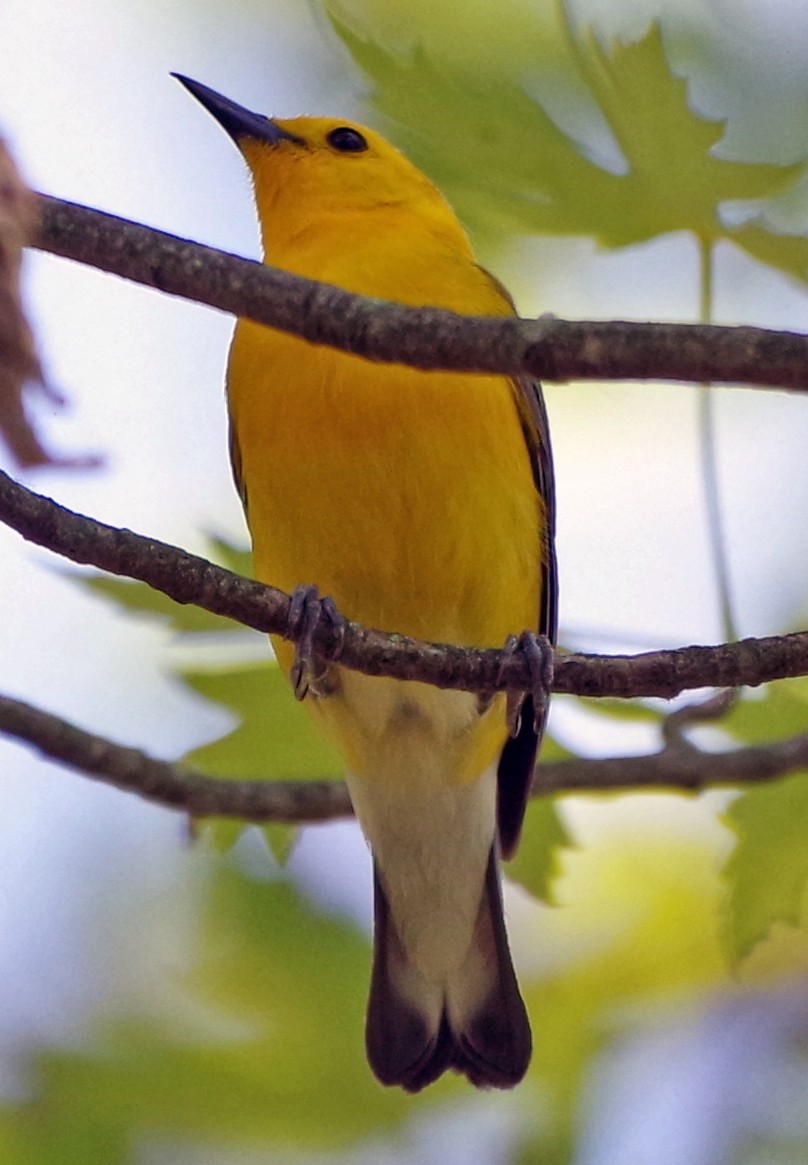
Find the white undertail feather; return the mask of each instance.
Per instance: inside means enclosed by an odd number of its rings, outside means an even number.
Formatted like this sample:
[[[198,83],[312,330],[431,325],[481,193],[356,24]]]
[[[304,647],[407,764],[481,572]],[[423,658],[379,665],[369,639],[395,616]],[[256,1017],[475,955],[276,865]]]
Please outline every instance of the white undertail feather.
[[[488,857],[495,835],[496,766],[492,766],[477,781],[449,785],[440,773],[410,772],[399,780],[370,781],[348,776],[347,780],[354,808],[377,861],[397,930],[413,968],[428,984],[445,985],[466,959],[477,917]],[[436,767],[436,757],[423,758],[423,766]]]

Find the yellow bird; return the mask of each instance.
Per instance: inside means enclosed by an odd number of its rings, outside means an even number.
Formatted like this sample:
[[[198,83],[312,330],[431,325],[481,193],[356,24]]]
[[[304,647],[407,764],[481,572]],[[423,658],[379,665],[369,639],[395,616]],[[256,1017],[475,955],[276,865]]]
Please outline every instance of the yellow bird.
[[[307,585],[332,598],[343,616],[370,627],[458,645],[494,647],[530,628],[554,642],[556,626],[553,477],[549,436],[540,386],[497,376],[422,371],[374,363],[243,320],[236,325],[227,377],[233,469],[251,530],[257,578],[305,599]],[[380,1082],[418,1091],[451,1067],[478,1086],[511,1087],[522,1079],[531,1057],[530,1027],[515,978],[504,925],[498,857],[512,854],[518,839],[547,704],[535,715],[530,695],[508,733],[504,695],[489,699],[414,682],[368,677],[333,664],[317,675],[284,639],[273,643],[281,665],[295,673],[312,715],[341,750],[354,809],[373,852],[375,896],[374,957],[366,1030],[367,1059]],[[380,135],[364,127],[329,118],[271,119],[247,110],[196,81],[178,77],[236,142],[251,171],[266,263],[349,291],[408,304],[497,316],[513,314],[512,302],[500,284],[477,264],[466,235],[447,202],[428,179]]]

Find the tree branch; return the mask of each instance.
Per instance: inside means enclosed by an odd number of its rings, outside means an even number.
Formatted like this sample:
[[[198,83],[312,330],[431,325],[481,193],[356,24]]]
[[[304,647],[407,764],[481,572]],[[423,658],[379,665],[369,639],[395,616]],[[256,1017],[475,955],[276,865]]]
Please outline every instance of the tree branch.
[[[352,815],[352,808],[345,785],[338,781],[231,780],[214,778],[152,758],[138,749],[121,746],[19,700],[0,695],[0,731],[30,745],[46,756],[90,777],[166,807],[185,811],[196,817],[225,817],[254,822],[313,823]],[[808,766],[808,732],[784,741],[719,753],[706,753],[688,743],[667,746],[657,754],[599,759],[580,758],[540,764],[534,783],[533,795],[675,789],[696,792],[708,787],[731,786],[771,781]]]
[[[83,774],[166,807],[184,810],[196,817],[222,816],[257,822],[310,822],[351,815],[352,810],[345,785],[336,781],[274,781],[270,782],[217,779],[152,758],[142,751],[114,743],[22,701],[0,695],[0,732],[30,744],[46,757],[58,761]]]
[[[289,597],[279,590],[244,578],[175,547],[83,517],[22,486],[0,472],[0,519],[27,539],[77,562],[143,581],[181,604],[191,603],[255,629],[295,640],[289,628]],[[746,640],[719,646],[694,646],[629,656],[600,656],[556,651],[553,691],[571,694],[628,698],[654,696],[670,698],[689,688],[747,686],[808,673],[808,631],[790,635]],[[529,667],[521,652],[506,656],[494,649],[482,650],[422,642],[348,623],[343,637],[337,633],[329,619],[321,619],[313,640],[317,655],[370,675],[420,680],[445,689],[491,692],[498,690],[529,690],[532,683]]]
[[[86,207],[40,195],[41,218],[32,245],[146,285],[290,332],[314,343],[329,345],[379,361],[397,362],[424,369],[448,369],[530,376],[553,381],[577,379],[644,379],[753,384],[808,391],[808,336],[759,328],[540,319],[466,317],[433,308],[409,308],[359,296],[210,248]]]

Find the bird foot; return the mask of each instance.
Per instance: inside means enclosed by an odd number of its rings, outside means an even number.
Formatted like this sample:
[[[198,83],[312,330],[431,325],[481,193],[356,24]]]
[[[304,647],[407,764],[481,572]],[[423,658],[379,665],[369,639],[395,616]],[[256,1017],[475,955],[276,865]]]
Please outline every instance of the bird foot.
[[[520,636],[509,635],[503,647],[503,656],[497,678],[498,682],[502,679],[506,663],[521,650],[527,662],[531,680],[530,694],[533,701],[535,729],[540,731],[545,719],[553,680],[553,647],[549,637],[525,630]],[[508,689],[506,695],[506,722],[510,738],[518,736],[521,723],[521,710],[528,692]],[[478,706],[482,712],[491,704],[492,694],[486,693],[479,698]]]
[[[320,597],[316,586],[308,585],[296,587],[291,596],[287,626],[287,636],[295,641],[295,655],[289,676],[296,700],[303,700],[309,692],[312,696],[321,697],[333,694],[337,687],[334,669],[317,657],[314,646],[314,637],[323,617],[329,622],[337,642],[336,649],[331,658],[332,662],[339,658],[344,640],[347,623],[330,597]]]

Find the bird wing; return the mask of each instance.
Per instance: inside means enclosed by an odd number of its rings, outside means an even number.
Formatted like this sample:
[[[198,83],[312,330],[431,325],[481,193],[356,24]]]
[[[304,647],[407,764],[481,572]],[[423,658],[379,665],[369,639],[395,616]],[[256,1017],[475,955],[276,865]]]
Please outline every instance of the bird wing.
[[[556,643],[558,616],[558,583],[555,547],[555,488],[548,420],[541,385],[535,380],[519,379],[512,382],[537,490],[543,501],[544,519],[539,541],[542,580],[537,629],[539,634],[547,637],[552,644]],[[512,856],[517,846],[534,775],[536,755],[546,721],[547,711],[536,721],[533,698],[529,694],[524,702],[517,734],[506,742],[498,767],[497,822],[501,854],[506,858]]]
[[[229,425],[229,451],[231,468],[234,482],[246,515],[248,510],[246,485],[242,470],[242,458],[235,427],[231,418]]]
[[[558,577],[555,547],[556,519],[555,485],[548,419],[541,385],[537,380],[519,379],[513,382],[523,431],[528,448],[535,485],[543,501],[544,515],[544,527],[541,533],[540,548],[542,567],[542,581],[540,605],[538,616],[538,631],[555,645],[557,637],[558,617]]]
[[[543,504],[543,523],[538,535],[538,550],[541,560],[541,587],[537,631],[555,646],[558,621],[558,577],[555,547],[556,508],[553,463],[548,420],[541,384],[535,379],[519,377],[513,380],[512,385],[522,429],[528,450],[535,485]],[[505,744],[498,768],[497,821],[500,852],[506,859],[512,856],[517,846],[535,769],[536,754],[546,724],[547,704],[537,724],[533,698],[529,694],[523,704],[518,732]],[[480,267],[498,294],[516,315],[516,308],[508,290],[485,268]]]

